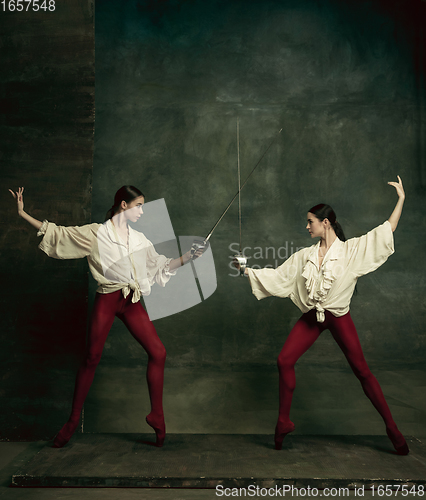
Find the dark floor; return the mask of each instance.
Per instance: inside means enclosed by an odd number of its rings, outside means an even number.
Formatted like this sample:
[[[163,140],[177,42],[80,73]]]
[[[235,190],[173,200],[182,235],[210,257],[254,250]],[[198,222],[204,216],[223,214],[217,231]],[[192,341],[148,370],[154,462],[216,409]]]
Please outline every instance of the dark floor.
[[[273,437],[270,432],[276,421],[276,398],[263,400],[246,409],[235,396],[253,383],[255,394],[262,394],[261,388],[276,381],[276,374],[267,375],[254,384],[252,374],[237,373],[232,381],[232,401],[226,399],[229,391],[222,390],[230,382],[221,377],[204,374],[202,391],[194,387],[193,394],[209,394],[205,386],[212,389],[211,393],[220,395],[221,403],[213,399],[208,406],[212,411],[197,411],[197,400],[191,401],[181,408],[179,399],[173,395],[178,384],[189,380],[185,373],[175,372],[171,378],[175,382],[166,401],[175,411],[168,410],[168,433],[165,447],[160,449],[144,444],[141,433],[152,431],[140,422],[149,409],[135,405],[135,401],[149,401],[148,396],[126,397],[119,401],[120,413],[107,407],[107,403],[115,401],[114,380],[108,380],[106,385],[98,383],[91,392],[96,402],[95,411],[87,409],[86,433],[74,436],[68,446],[61,450],[48,449],[45,442],[16,443],[0,442],[0,499],[98,499],[199,500],[220,498],[215,489],[182,488],[89,488],[10,488],[12,479],[38,452],[59,471],[70,472],[66,460],[71,456],[76,470],[83,471],[85,477],[101,470],[112,472],[126,464],[127,477],[140,478],[142,471],[154,472],[167,465],[169,478],[163,478],[163,484],[179,474],[194,481],[195,472],[199,480],[216,479],[219,474],[228,473],[227,480],[236,485],[240,477],[253,486],[256,479],[293,477],[312,487],[322,478],[334,481],[336,485],[347,484],[347,477],[357,479],[352,486],[366,486],[363,495],[353,489],[328,495],[320,489],[318,496],[372,497],[371,480],[387,485],[410,481],[426,480],[426,397],[426,371],[416,370],[401,372],[376,370],[395,419],[406,436],[417,436],[408,440],[412,452],[406,458],[392,454],[392,446],[383,432],[383,422],[365,396],[355,397],[351,384],[357,384],[352,374],[343,372],[337,377],[335,371],[323,369],[320,379],[316,370],[314,376],[304,371],[298,379],[299,398],[295,395],[292,416],[297,426],[296,432],[286,438],[284,449],[280,453],[272,449]],[[91,427],[115,434],[115,438],[109,441],[103,434],[89,434]],[[188,434],[187,421],[200,424]],[[189,406],[195,418],[177,418],[190,412]],[[314,497],[301,491],[298,498]],[[138,432],[137,438],[130,435],[125,432]],[[410,492],[409,498],[421,497]],[[400,492],[389,497],[405,496]],[[266,497],[264,491],[255,497]],[[374,498],[382,497],[375,491]],[[120,382],[120,373],[114,374]],[[153,439],[153,432],[146,438]],[[337,400],[329,399],[334,394]],[[135,377],[133,373],[123,375]],[[134,387],[128,383],[123,387]]]
[[[408,484],[418,490],[420,484],[426,485],[426,442],[411,437],[407,440],[411,451],[408,456],[397,456],[386,436],[288,436],[282,451],[274,451],[270,435],[168,435],[165,447],[161,449],[148,445],[152,436],[131,435],[79,434],[63,449],[53,449],[43,442],[33,443],[0,443],[1,488],[0,498],[24,498],[59,499],[72,497],[85,498],[123,498],[174,499],[217,498],[216,484],[231,488],[250,487],[268,488],[285,484],[299,488],[319,488],[318,496],[330,496],[324,488],[336,488],[335,496],[372,496],[371,486]],[[50,488],[33,488],[9,487],[12,481],[16,484],[50,485]],[[57,488],[61,486],[108,486],[111,488]],[[365,486],[363,495],[353,489]]]

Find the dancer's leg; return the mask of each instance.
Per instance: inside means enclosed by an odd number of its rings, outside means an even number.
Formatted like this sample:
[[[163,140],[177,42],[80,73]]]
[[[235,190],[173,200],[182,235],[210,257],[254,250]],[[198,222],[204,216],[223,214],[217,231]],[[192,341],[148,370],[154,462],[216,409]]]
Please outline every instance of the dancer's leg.
[[[294,429],[294,425],[290,420],[290,412],[293,394],[296,385],[295,372],[294,368],[297,361],[313,344],[317,339],[323,329],[320,326],[316,320],[316,314],[314,309],[308,313],[304,314],[296,323],[290,333],[278,357],[277,361],[279,373],[279,416],[275,434],[275,441],[276,449],[281,449],[282,441],[286,434]]]
[[[383,419],[385,423],[388,435],[398,452],[409,452],[404,438],[397,428],[380,386],[377,380],[371,372],[366,362],[358,336],[355,326],[349,313],[341,317],[334,317],[331,313],[327,312],[327,326],[347,359],[354,373],[361,383],[364,392]]]
[[[134,303],[129,302],[122,313],[118,314],[133,336],[146,351],[148,355],[148,361],[146,374],[151,405],[151,412],[147,417],[147,421],[150,426],[154,428],[157,438],[157,446],[162,446],[165,438],[165,428],[162,399],[163,395],[164,371],[166,356],[166,351],[164,346],[158,336],[154,326],[140,302]]]
[[[67,443],[75,431],[78,425],[82,408],[93,380],[96,368],[101,358],[103,348],[108,334],[114,320],[116,310],[121,298],[121,291],[108,294],[96,294],[95,300],[92,312],[86,349],[84,358],[77,373],[71,414],[68,421],[55,438],[54,443],[54,447],[62,447]]]

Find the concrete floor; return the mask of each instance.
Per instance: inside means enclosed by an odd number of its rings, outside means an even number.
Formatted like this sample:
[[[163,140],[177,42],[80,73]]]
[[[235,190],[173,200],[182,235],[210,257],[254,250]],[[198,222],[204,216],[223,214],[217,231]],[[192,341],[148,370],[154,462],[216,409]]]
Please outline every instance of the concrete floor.
[[[293,419],[297,424],[297,435],[304,438],[308,433],[320,436],[335,434],[345,435],[348,440],[351,434],[374,434],[378,439],[383,432],[383,423],[363,394],[354,398],[354,391],[362,392],[350,372],[339,373],[338,382],[335,375],[325,369],[321,374],[316,371],[310,377],[308,372],[299,377],[292,413]],[[76,498],[81,499],[127,499],[140,498],[158,500],[183,500],[220,498],[214,489],[132,488],[10,488],[12,475],[47,445],[45,441],[35,442],[0,442],[0,499],[40,499],[44,500]],[[426,372],[422,370],[407,370],[396,375],[394,371],[376,370],[375,374],[379,378],[395,418],[406,436],[414,436],[421,442],[426,442],[426,401],[424,397],[426,386]],[[268,433],[267,442],[272,444],[270,430],[275,424],[277,402],[275,397],[254,405],[250,408],[240,407],[234,397],[237,392],[233,387],[234,401],[227,401],[228,411],[223,411],[223,403],[210,417],[221,430],[212,428],[212,422],[206,419],[211,412],[198,412],[206,416],[201,426],[192,432],[205,432],[206,427],[214,432],[235,434],[235,425],[245,421],[245,427],[240,432],[257,434]],[[112,397],[110,383],[106,384],[110,390],[108,397],[103,398],[102,376],[93,389],[91,398],[96,399],[96,412],[88,412],[86,432],[93,426],[104,432],[149,432],[143,425],[139,430],[135,424],[146,409],[137,407],[127,408],[120,405],[120,415],[134,415],[127,427],[124,422],[101,418],[113,409],[107,407]],[[168,432],[185,432],[184,421],[173,421],[174,416],[185,412],[169,411]],[[265,374],[265,380],[256,381],[253,400],[258,401],[259,394],[263,394],[258,385],[276,383],[276,373]],[[392,460],[396,458],[407,464],[407,460],[417,460],[415,454],[405,457],[386,457]],[[337,494],[352,499],[362,496],[351,490],[348,495]],[[365,490],[363,497],[368,499],[373,496],[369,490]],[[218,378],[216,373],[214,379],[216,384],[226,384]],[[371,476],[379,477],[374,466],[371,470]],[[226,400],[227,391],[218,391]],[[246,380],[245,374],[237,374],[239,378]],[[222,415],[222,421],[217,424],[218,414]],[[297,498],[313,498],[300,494]],[[337,386],[346,388],[342,393]],[[146,400],[140,394],[138,400]],[[196,401],[190,404],[196,408]],[[384,447],[387,442],[383,435]],[[317,398],[320,393],[324,398]],[[426,482],[426,465],[424,476]],[[321,490],[320,495],[326,496]],[[180,402],[173,400],[173,404]]]
[[[141,471],[148,471],[151,479],[155,470],[162,470],[167,477],[172,469],[176,477],[180,474],[199,478],[202,473],[218,478],[228,475],[233,480],[224,486],[232,487],[256,484],[269,488],[273,486],[275,480],[255,479],[261,477],[298,477],[302,479],[285,482],[300,488],[318,488],[318,496],[373,497],[370,486],[374,484],[392,485],[407,482],[426,485],[426,446],[421,440],[409,438],[411,453],[406,457],[395,456],[386,436],[352,436],[338,437],[312,436],[289,436],[281,453],[273,450],[271,440],[262,435],[254,436],[246,435],[232,436],[170,435],[168,446],[159,450],[130,435],[86,435],[75,436],[68,446],[61,450],[55,450],[47,446],[45,442],[23,443],[0,443],[0,498],[21,499],[25,498],[56,499],[76,498],[111,499],[143,498],[152,499],[202,499],[219,497],[215,489],[179,488],[15,488],[10,487],[12,475],[28,469],[28,462],[36,455],[35,461],[39,477],[58,470],[61,475],[68,461],[72,476],[77,471],[82,477],[92,475],[119,471],[126,476],[141,476]],[[323,487],[337,488],[330,496]],[[352,488],[365,486],[364,495]],[[306,494],[297,497],[313,498]],[[246,474],[252,474],[253,482]],[[260,491],[258,498],[265,497]]]
[[[216,498],[214,490],[207,490],[197,489],[191,490],[135,488],[112,488],[108,489],[88,488],[10,488],[11,477],[18,469],[45,446],[46,442],[25,443],[1,442],[0,447],[0,498],[18,500],[57,500],[68,499],[115,500],[119,499],[128,500],[137,499],[160,500],[200,500]]]

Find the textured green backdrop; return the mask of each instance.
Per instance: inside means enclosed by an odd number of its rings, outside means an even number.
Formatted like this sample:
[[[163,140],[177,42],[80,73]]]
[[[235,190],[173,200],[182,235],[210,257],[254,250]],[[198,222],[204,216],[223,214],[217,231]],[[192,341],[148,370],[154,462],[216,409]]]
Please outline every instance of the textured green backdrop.
[[[368,362],[381,383],[397,421],[406,435],[426,436],[425,369],[425,194],[426,190],[424,0],[223,0],[96,0],[96,116],[95,157],[93,166],[94,82],[94,1],[61,0],[55,12],[0,14],[0,172],[3,185],[0,252],[3,284],[0,294],[1,319],[0,439],[44,439],[53,437],[69,415],[76,370],[84,347],[88,299],[92,302],[95,288],[84,261],[54,261],[38,251],[36,234],[17,214],[7,189],[24,185],[26,209],[34,216],[68,226],[102,221],[116,189],[127,182],[139,186],[150,200],[165,198],[176,235],[205,235],[236,191],[236,118],[240,117],[242,175],[247,174],[280,128],[284,130],[242,193],[243,245],[253,247],[251,265],[278,265],[291,249],[312,244],[305,229],[306,209],[322,200],[333,205],[348,237],[361,235],[389,217],[397,196],[386,183],[400,173],[408,193],[404,213],[395,236],[396,252],[380,270],[360,280],[351,308]],[[272,298],[257,302],[246,280],[230,276],[230,245],[238,241],[237,204],[214,232],[212,243],[218,279],[217,291],[207,301],[189,310],[154,322],[168,352],[165,385],[166,420],[169,432],[273,432],[278,404],[276,358],[299,312],[290,301]],[[384,427],[327,331],[297,365],[297,386],[292,413],[298,433],[351,434],[384,433]],[[148,432],[143,419],[149,408],[145,377],[146,354],[116,319],[85,407],[84,431]]]
[[[407,203],[395,238],[396,252],[380,270],[360,281],[352,312],[370,366],[392,370],[420,364],[425,357],[424,222],[419,216],[425,192],[424,146],[419,139],[421,128],[422,62],[415,36],[420,36],[413,11],[404,20],[395,2],[383,9],[381,2],[289,1],[142,1],[100,1],[96,13],[96,122],[93,188],[93,220],[101,220],[117,188],[126,183],[137,185],[150,199],[165,198],[176,234],[206,235],[237,189],[236,118],[240,119],[242,177],[249,172],[280,128],[284,130],[242,193],[243,245],[257,248],[250,265],[277,265],[283,261],[272,250],[311,245],[305,224],[307,208],[322,201],[332,205],[348,237],[359,236],[388,218],[397,199],[395,191],[385,183],[400,174],[407,189]],[[168,352],[165,392],[165,404],[170,432],[271,432],[277,409],[276,358],[299,312],[290,301],[272,298],[257,302],[246,281],[232,276],[229,245],[239,241],[236,203],[211,238],[218,279],[217,292],[201,305],[154,323]],[[96,381],[86,406],[86,430],[144,430],[143,417],[148,405],[143,376],[146,355],[117,320],[109,337]],[[364,422],[344,426],[308,411],[314,398],[320,411],[340,404],[340,421],[348,422],[360,407],[376,417],[328,331],[298,363],[300,386],[296,392],[295,412],[306,413],[302,432],[383,432],[379,419],[376,428]],[[385,385],[398,386],[398,376],[394,371]]]
[[[89,0],[63,0],[56,3],[55,11],[31,10],[3,12],[4,5],[0,6],[0,181],[2,187],[0,229],[0,273],[3,285],[0,294],[0,362],[1,374],[0,397],[0,439],[10,440],[51,438],[63,424],[69,409],[76,370],[84,349],[87,317],[88,275],[87,263],[82,260],[59,261],[50,259],[37,248],[40,239],[33,228],[16,214],[16,205],[7,189],[24,186],[25,210],[37,219],[47,219],[60,225],[82,225],[91,222],[91,194],[93,159],[95,70],[94,65],[94,3]]]

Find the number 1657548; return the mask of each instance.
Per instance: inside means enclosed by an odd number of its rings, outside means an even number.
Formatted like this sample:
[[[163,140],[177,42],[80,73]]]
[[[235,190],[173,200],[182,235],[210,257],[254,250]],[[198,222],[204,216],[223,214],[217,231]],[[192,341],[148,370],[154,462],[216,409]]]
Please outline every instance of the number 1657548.
[[[56,6],[55,4],[55,0],[2,0],[0,3],[3,11],[15,12],[32,11],[36,12],[37,11],[55,11]]]

